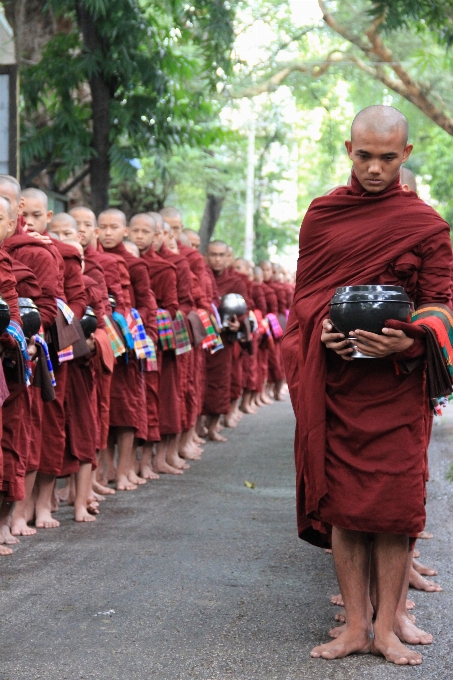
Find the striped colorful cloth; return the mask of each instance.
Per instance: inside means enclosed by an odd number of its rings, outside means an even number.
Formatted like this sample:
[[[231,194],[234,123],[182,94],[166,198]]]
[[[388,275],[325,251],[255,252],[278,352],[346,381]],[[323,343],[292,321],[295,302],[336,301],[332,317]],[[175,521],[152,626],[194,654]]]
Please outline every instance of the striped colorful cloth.
[[[66,320],[68,324],[72,324],[74,317],[74,313],[70,308],[62,299],[58,298],[56,298],[57,305],[65,317]]]
[[[55,374],[54,376],[53,366],[51,361],[47,343],[42,336],[38,334],[34,336],[35,343],[41,346],[43,349],[46,359],[47,366],[51,380],[52,386],[55,387],[56,385]]]
[[[114,311],[112,316],[120,328],[123,338],[124,343],[127,350],[134,350],[134,340],[129,327],[126,319],[123,315],[118,312]]]
[[[212,302],[213,316],[211,314],[211,318],[213,322],[213,324],[214,330],[218,333],[220,333],[222,328],[222,322],[216,306]]]
[[[72,345],[70,346],[57,352],[59,364],[69,361],[74,359],[73,347]]]
[[[197,313],[201,321],[206,332],[206,336],[202,342],[203,349],[209,349],[216,345],[218,336],[213,327],[210,317],[207,312],[203,309],[198,309]]]
[[[283,331],[277,316],[269,312],[266,316],[269,322],[272,334],[274,339],[280,339],[283,335]]]
[[[28,385],[30,385],[30,380],[32,373],[30,363],[30,358],[28,352],[28,347],[27,342],[23,333],[21,326],[16,322],[11,320],[6,330],[7,333],[18,343],[22,357],[24,365],[24,382]]]
[[[145,365],[147,371],[158,371],[156,350],[153,342],[147,335],[141,318],[137,310],[131,307],[130,315],[128,314],[126,318],[134,339],[134,350],[137,358],[147,361]]]
[[[119,357],[126,352],[125,346],[121,338],[117,332],[109,317],[105,313],[104,317],[103,317],[106,325],[106,329],[115,358]]]
[[[426,305],[412,315],[411,320],[411,324],[421,326],[429,327],[435,334],[438,343],[441,349],[445,364],[451,379],[453,380],[453,316],[451,310],[444,305]]]
[[[171,316],[168,311],[161,308],[157,309],[157,322],[159,338],[159,343],[162,350],[172,350],[176,348]]]
[[[176,347],[175,351],[176,355],[180,355],[188,352],[192,350],[190,339],[185,322],[182,312],[178,310],[175,317],[173,321],[173,330],[175,339]]]

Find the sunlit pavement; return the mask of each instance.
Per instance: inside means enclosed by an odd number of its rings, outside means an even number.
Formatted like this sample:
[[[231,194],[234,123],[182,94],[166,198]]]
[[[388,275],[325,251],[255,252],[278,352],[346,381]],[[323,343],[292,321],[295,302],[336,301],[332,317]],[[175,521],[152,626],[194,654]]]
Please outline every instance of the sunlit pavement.
[[[309,658],[310,649],[327,638],[337,608],[329,604],[329,595],[338,591],[330,555],[302,543],[296,536],[292,439],[295,422],[288,401],[262,409],[256,417],[246,415],[236,431],[227,431],[228,444],[208,445],[202,460],[193,464],[183,478],[163,477],[131,493],[123,492],[107,500],[95,525],[76,526],[67,507],[60,512],[61,529],[40,531],[37,537],[23,539],[12,557],[1,559],[0,680],[163,679],[252,680],[376,680],[412,677],[434,680],[450,680],[453,676],[451,657],[451,631],[453,623],[451,547],[453,485],[444,478],[453,457],[453,408],[434,429],[430,460],[428,527],[435,535],[435,540],[419,542],[423,561],[438,568],[443,593],[415,593],[417,624],[435,635],[435,644],[422,650],[425,660],[421,668],[397,668],[369,654],[332,662]]]

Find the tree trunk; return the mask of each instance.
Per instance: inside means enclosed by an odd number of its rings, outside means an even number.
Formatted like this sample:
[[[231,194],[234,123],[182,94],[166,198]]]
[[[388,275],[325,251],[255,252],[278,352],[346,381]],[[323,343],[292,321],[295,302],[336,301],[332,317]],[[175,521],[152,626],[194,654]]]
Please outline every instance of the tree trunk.
[[[202,253],[206,252],[208,244],[212,237],[215,227],[220,215],[225,198],[225,196],[216,196],[212,194],[207,194],[205,207],[199,232],[201,242],[200,249]]]
[[[96,215],[108,207],[109,199],[108,195],[110,182],[110,102],[111,96],[109,84],[104,81],[99,73],[94,73],[89,82],[92,100],[93,138],[92,145],[94,154],[90,161],[91,206]],[[102,41],[96,29],[95,21],[82,0],[77,3],[77,12],[78,24],[82,34],[85,47],[92,53],[102,51]]]

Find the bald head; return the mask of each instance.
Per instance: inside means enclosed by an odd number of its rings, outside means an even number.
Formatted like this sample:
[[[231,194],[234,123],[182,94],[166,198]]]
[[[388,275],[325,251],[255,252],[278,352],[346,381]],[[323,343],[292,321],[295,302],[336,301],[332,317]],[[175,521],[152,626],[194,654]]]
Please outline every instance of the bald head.
[[[407,168],[403,167],[402,166],[400,176],[400,181],[404,188],[410,191],[417,193],[417,184],[415,176],[413,172]]]
[[[218,240],[213,240],[208,245],[206,256],[207,262],[215,274],[220,274],[227,268],[227,258],[228,246],[224,241]]]
[[[40,201],[47,213],[48,207],[48,198],[46,194],[42,190],[35,188],[27,188],[22,191],[22,196],[25,200],[30,199],[36,201]]]
[[[181,215],[179,211],[173,207],[168,206],[161,209],[160,212],[163,218],[169,225],[172,231],[174,238],[179,241],[183,226],[182,221]]]
[[[79,240],[84,249],[85,249],[91,244],[95,245],[96,241],[95,231],[97,226],[96,217],[92,210],[83,206],[76,206],[68,212],[76,221],[78,229]]]
[[[68,242],[76,241],[78,244],[78,228],[76,220],[70,214],[62,212],[54,215],[51,220],[48,229],[50,233],[56,234],[61,241]]]
[[[268,282],[272,280],[273,272],[272,265],[270,261],[266,260],[263,260],[259,262],[259,266],[261,269],[264,282]]]
[[[163,229],[164,223],[164,219],[160,213],[158,212],[151,211],[146,214],[150,216],[155,220],[155,221],[157,225],[159,225],[161,229]]]
[[[380,105],[367,107],[358,113],[353,122],[351,130],[351,140],[344,143],[353,166],[353,175],[352,184],[355,178],[365,191],[374,194],[381,193],[394,184],[398,179],[401,166],[409,157],[413,147],[407,143],[408,135],[408,126],[407,121],[403,114],[393,107]]]
[[[404,148],[407,144],[408,138],[408,122],[405,116],[398,110],[392,106],[378,105],[374,105],[361,110],[354,119],[351,128],[351,140],[354,140],[354,135],[359,129],[379,134],[381,135],[385,134],[400,133]]]
[[[234,261],[234,268],[238,273],[243,274],[248,276],[250,271],[249,263],[243,258],[236,258]]]
[[[109,219],[113,218],[118,221],[119,219],[122,223],[126,228],[127,222],[126,216],[124,212],[116,208],[108,208],[100,213],[98,218],[99,222],[104,217]]]
[[[12,219],[16,220],[20,210],[22,209],[21,190],[19,182],[13,177],[9,175],[0,175],[0,195],[8,200],[10,205]]]
[[[183,229],[182,233],[186,234],[189,240],[192,247],[196,249],[199,249],[201,241],[198,232],[195,231],[191,229],[187,228]]]
[[[130,221],[129,228],[129,239],[138,249],[140,253],[146,253],[151,246],[157,229],[157,225],[155,219],[148,213],[141,213],[133,216]]]

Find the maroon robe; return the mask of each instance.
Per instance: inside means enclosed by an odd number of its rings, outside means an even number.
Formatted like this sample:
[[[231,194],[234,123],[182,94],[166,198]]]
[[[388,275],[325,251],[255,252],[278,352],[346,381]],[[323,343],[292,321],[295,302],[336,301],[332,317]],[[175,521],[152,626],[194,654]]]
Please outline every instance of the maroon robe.
[[[158,441],[162,436],[176,434],[182,431],[180,402],[178,394],[178,379],[176,355],[174,350],[161,351],[157,343],[159,368],[157,387],[156,391],[156,374],[148,374],[152,377],[146,379],[148,414],[148,441]],[[142,257],[147,264],[151,286],[155,296],[158,308],[167,310],[173,320],[178,309],[177,280],[176,268],[172,263],[161,258],[151,247],[146,253],[142,253]]]
[[[233,348],[236,341],[236,335],[226,331],[221,334],[224,349],[219,350],[213,354],[209,353],[206,357],[206,381],[203,411],[204,415],[218,415],[228,413],[231,403],[231,389],[233,369]],[[230,293],[237,293],[247,299],[247,289],[245,283],[234,270],[226,269],[221,274],[214,273],[218,292],[221,297]]]
[[[424,342],[418,339],[406,352],[381,359],[345,361],[320,342],[322,323],[328,316],[330,299],[339,285],[388,284],[403,286],[416,307],[427,302],[449,304],[452,254],[448,224],[412,192],[404,193],[397,179],[385,192],[374,194],[366,193],[353,174],[351,187],[340,187],[331,194],[313,201],[302,223],[295,299],[285,338],[284,352],[297,422],[296,451],[298,531],[300,536],[317,545],[326,545],[331,526],[364,532],[406,534],[413,537],[425,526],[425,508],[426,452],[428,440],[429,407],[425,387]],[[419,358],[411,373],[397,372],[395,362],[399,358]],[[297,356],[297,374],[293,368]]]

